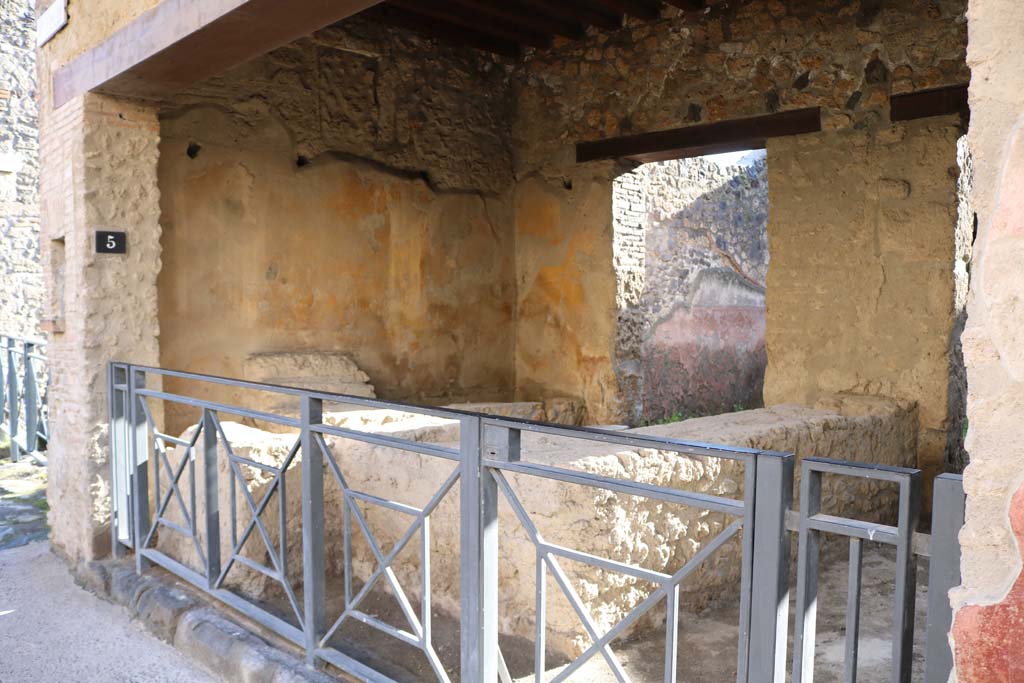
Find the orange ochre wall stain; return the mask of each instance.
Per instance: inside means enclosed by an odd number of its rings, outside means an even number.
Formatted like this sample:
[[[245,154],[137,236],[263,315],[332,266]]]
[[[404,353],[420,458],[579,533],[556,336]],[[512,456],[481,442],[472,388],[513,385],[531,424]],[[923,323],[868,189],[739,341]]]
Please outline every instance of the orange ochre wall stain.
[[[271,145],[241,149],[205,142],[195,160],[180,153],[188,143],[169,135],[163,139],[159,175],[161,190],[163,265],[158,285],[162,364],[167,367],[239,377],[247,355],[268,351],[321,351],[349,353],[385,399],[428,401],[513,399],[514,240],[509,201],[457,193],[436,194],[422,180],[404,178],[355,163],[329,159],[298,170],[287,153]]]

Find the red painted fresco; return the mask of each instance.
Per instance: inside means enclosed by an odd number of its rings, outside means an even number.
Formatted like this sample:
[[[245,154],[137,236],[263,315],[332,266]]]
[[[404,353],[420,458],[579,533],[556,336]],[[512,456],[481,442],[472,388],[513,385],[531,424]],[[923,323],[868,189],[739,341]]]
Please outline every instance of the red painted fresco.
[[[959,683],[1024,683],[1024,572],[1022,572],[1005,598],[998,604],[982,606],[968,606],[958,610],[953,629],[956,645],[956,662]],[[1010,510],[1010,521],[1020,549],[1024,549],[1024,486],[1014,495]]]
[[[681,417],[729,411],[738,407],[750,408],[760,404],[766,360],[765,343],[765,312],[763,307],[745,306],[695,307],[691,310],[681,306],[670,317],[655,327],[644,360],[645,392],[645,410],[649,417],[662,418],[677,414]]]

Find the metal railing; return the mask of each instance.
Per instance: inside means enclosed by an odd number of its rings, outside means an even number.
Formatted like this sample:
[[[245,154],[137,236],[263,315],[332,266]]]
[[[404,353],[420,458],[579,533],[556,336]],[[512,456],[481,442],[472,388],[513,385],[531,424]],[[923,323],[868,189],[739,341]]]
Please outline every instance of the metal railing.
[[[45,351],[46,341],[0,335],[0,375],[3,385],[0,395],[0,427],[10,440],[10,458],[17,463],[23,455],[28,455],[40,464],[46,464],[45,452],[50,438],[48,401],[49,369]]]
[[[435,680],[447,683],[456,670],[463,682],[512,681],[499,645],[499,550],[507,536],[499,529],[498,502],[507,504],[535,552],[534,681],[564,682],[594,657],[602,658],[618,682],[631,680],[611,644],[659,604],[665,607],[664,682],[677,681],[680,585],[733,538],[740,539],[736,681],[754,683],[786,681],[791,533],[799,535],[799,555],[794,681],[812,681],[819,538],[824,533],[851,537],[850,611],[846,680],[855,681],[860,549],[863,539],[895,544],[898,549],[893,681],[908,682],[913,629],[915,550],[932,558],[928,642],[928,681],[944,680],[952,665],[944,630],[949,628],[949,604],[944,592],[958,581],[955,533],[932,539],[913,534],[920,488],[917,471],[807,458],[802,462],[802,506],[798,515],[791,511],[794,455],[668,439],[634,433],[561,426],[116,363],[109,368],[114,553],[120,555],[133,548],[138,572],[157,564],[304,650],[309,664],[327,662],[360,679],[382,683],[393,680],[331,640],[345,624],[356,622],[421,651]],[[706,511],[722,517],[722,529],[676,568],[659,571],[551,542],[541,533],[512,481],[536,479]],[[656,485],[523,459],[522,433],[665,452],[703,461],[731,462],[742,474],[742,488],[735,498]],[[452,467],[424,505],[411,505],[359,489],[329,439],[340,439],[418,455]],[[438,506],[456,491],[459,497],[458,580],[459,663],[447,667],[438,655],[432,625],[431,520]],[[895,527],[820,514],[820,478],[822,473],[896,481],[900,487],[899,524]],[[458,424],[458,447],[324,424],[324,403],[401,411],[450,420]],[[562,564],[566,561],[637,579],[655,587],[626,614],[603,632]],[[545,672],[549,578],[577,616],[590,645],[556,673]],[[294,430],[287,453],[274,465],[237,454],[221,421],[225,415]],[[297,415],[251,409],[152,388],[169,379],[293,397],[300,408]],[[325,530],[331,510],[325,503],[325,480],[341,490],[343,591],[329,596],[325,566]],[[287,473],[295,468],[301,475],[301,592],[298,568],[288,566]],[[230,577],[242,566],[278,584],[288,604],[285,613],[232,588]],[[164,434],[156,418],[155,402],[188,407],[199,415],[196,426],[183,438]],[[419,536],[419,611],[395,572],[397,557]],[[372,588],[385,584],[400,605],[405,627],[383,621],[362,608]],[[379,540],[362,506],[410,520],[389,549]],[[962,487],[946,476],[936,488],[936,505],[951,510],[945,522],[957,529],[962,521]],[[355,590],[352,542],[357,533],[367,541],[374,567],[359,589]],[[153,545],[160,533],[180,535],[195,549],[196,568]],[[258,501],[247,487],[242,468],[260,471],[266,480]],[[267,562],[257,562],[242,547],[259,539]],[[261,518],[277,499],[278,525],[269,527]],[[221,510],[223,487],[229,489],[228,510]],[[960,490],[960,520],[951,502]],[[239,498],[248,522],[238,519]]]

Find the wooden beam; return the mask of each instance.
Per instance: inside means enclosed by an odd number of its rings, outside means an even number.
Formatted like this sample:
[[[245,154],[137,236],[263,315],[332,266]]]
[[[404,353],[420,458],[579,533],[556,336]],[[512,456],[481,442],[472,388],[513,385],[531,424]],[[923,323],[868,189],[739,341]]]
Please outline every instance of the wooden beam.
[[[645,20],[654,20],[660,18],[660,0],[588,0],[586,4],[595,5],[608,11],[627,14]]]
[[[969,117],[968,84],[961,84],[890,96],[890,120],[895,121],[911,120],[926,117],[959,114],[964,117]]]
[[[520,0],[521,3],[533,11],[555,16],[566,22],[576,22],[604,29],[613,30],[621,28],[623,20],[622,15],[618,14],[596,11],[588,5],[575,3],[570,0],[564,0],[560,2],[552,2],[548,0]]]
[[[381,0],[165,0],[107,38],[104,42],[57,70],[53,77],[54,106],[60,106],[76,96],[92,90],[133,97],[159,98],[235,66],[377,4]]]
[[[519,2],[519,0],[505,0],[497,2],[493,0],[457,0],[462,4],[468,5],[483,13],[495,16],[513,24],[519,24],[531,31],[544,34],[561,36],[575,40],[579,40],[587,34],[579,20],[566,20],[545,10]]]
[[[387,4],[403,10],[439,21],[445,22],[461,28],[495,36],[503,40],[539,48],[545,48],[551,46],[551,36],[525,29],[511,23],[480,14],[467,7],[443,0],[387,0]]]
[[[578,143],[576,147],[578,163],[607,159],[628,159],[644,163],[675,158],[682,158],[729,151],[763,148],[768,138],[817,132],[821,130],[820,109],[816,107],[741,119],[731,120],[635,135]]]
[[[522,52],[518,44],[492,35],[466,29],[453,24],[410,12],[388,5],[380,5],[367,12],[367,16],[386,24],[420,32],[450,44],[469,47],[516,59],[520,57]]]
[[[663,0],[668,4],[687,12],[692,12],[703,11],[705,5],[704,0]]]
[[[485,14],[536,33],[547,35],[559,35],[572,39],[581,39],[585,34],[583,25],[578,21],[560,19],[557,15],[550,15],[541,4],[541,9],[511,0],[507,0],[497,3],[486,0],[454,0],[455,4],[470,8],[479,14]]]

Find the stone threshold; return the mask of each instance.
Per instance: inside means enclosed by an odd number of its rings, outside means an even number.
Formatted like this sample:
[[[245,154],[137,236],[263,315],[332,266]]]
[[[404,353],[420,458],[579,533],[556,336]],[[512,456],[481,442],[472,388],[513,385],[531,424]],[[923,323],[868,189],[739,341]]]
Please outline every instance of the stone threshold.
[[[266,683],[334,683],[354,680],[338,672],[329,675],[306,665],[303,653],[279,640],[267,637],[264,630],[240,614],[216,602],[162,569],[155,567],[138,576],[132,560],[107,560],[81,563],[71,572],[78,585],[105,600],[122,605],[153,635],[170,644],[190,659],[199,663],[224,680]]]

